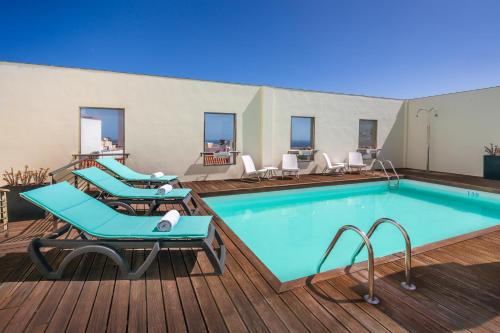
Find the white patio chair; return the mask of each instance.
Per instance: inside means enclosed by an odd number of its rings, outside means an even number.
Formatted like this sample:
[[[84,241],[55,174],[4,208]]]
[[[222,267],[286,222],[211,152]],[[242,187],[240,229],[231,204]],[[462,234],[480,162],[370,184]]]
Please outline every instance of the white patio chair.
[[[242,175],[240,179],[243,181],[245,175],[247,179],[249,179],[256,178],[260,183],[261,179],[261,176],[265,173],[267,169],[262,169],[256,170],[256,168],[252,158],[250,155],[242,155],[241,158],[243,162],[244,170]]]
[[[294,154],[283,154],[282,163],[282,179],[283,179],[285,175],[294,175],[298,180],[299,178],[299,172],[297,156]]]
[[[360,173],[365,170],[367,166],[364,162],[362,156],[363,155],[359,152],[349,152],[348,159],[348,167],[350,171],[354,170],[359,172]]]
[[[332,163],[329,157],[326,153],[322,153],[325,161],[325,166],[322,172],[322,174],[330,174],[328,173],[332,172],[335,174],[343,174],[345,171],[346,164],[337,162],[336,163]]]

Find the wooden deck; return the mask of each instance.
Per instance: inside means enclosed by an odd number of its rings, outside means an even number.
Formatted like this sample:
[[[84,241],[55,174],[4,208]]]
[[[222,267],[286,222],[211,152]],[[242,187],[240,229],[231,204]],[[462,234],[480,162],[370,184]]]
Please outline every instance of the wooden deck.
[[[403,277],[403,260],[377,265],[376,270],[375,292],[382,302],[376,306],[365,303],[360,296],[365,293],[367,272],[363,270],[281,293],[277,293],[232,239],[222,232],[228,250],[227,271],[221,276],[215,276],[206,256],[195,248],[163,251],[142,279],[134,281],[120,280],[116,268],[104,256],[86,255],[73,262],[64,280],[54,282],[43,280],[31,264],[25,249],[28,240],[50,230],[51,222],[47,220],[11,223],[10,237],[0,242],[0,330],[6,332],[28,331],[32,332],[93,331],[124,332],[186,332],[248,332],[443,332],[447,331],[478,332],[500,332],[500,230],[413,256],[413,275],[417,290],[413,292],[406,291],[398,286]],[[287,185],[297,186],[296,180],[276,180],[253,184],[225,181],[205,182],[184,184],[203,194],[224,191],[241,191],[249,187],[274,188]],[[329,177],[312,175],[301,177],[299,183],[306,187],[316,183],[352,181],[350,177]],[[133,266],[141,261],[146,252],[140,250],[127,252]],[[50,251],[51,260],[56,263],[64,258],[66,252]]]

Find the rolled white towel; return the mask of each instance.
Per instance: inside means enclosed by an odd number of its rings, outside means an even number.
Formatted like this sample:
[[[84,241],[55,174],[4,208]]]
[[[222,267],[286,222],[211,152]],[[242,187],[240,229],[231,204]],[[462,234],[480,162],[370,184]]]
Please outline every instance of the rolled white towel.
[[[171,210],[165,214],[157,225],[157,229],[160,231],[165,232],[171,231],[175,226],[178,222],[180,218],[180,213],[176,210]]]
[[[159,178],[165,175],[164,174],[163,172],[156,172],[152,174],[151,173],[151,178]]]
[[[172,185],[167,184],[158,188],[157,193],[159,195],[164,195],[168,193],[173,189]]]

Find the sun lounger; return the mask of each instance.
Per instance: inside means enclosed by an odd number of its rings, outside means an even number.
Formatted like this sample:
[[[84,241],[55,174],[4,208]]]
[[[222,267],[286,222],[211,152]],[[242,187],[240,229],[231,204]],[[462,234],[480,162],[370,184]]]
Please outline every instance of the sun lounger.
[[[336,174],[343,174],[345,171],[345,163],[332,163],[329,157],[326,153],[322,153],[325,161],[325,166],[323,170],[322,174],[327,174],[331,172],[332,172]]]
[[[48,279],[61,279],[65,268],[75,257],[85,253],[97,253],[105,255],[116,263],[126,279],[136,279],[142,276],[153,261],[160,250],[168,248],[202,248],[206,253],[218,274],[222,274],[224,270],[225,254],[225,247],[221,238],[211,221],[212,216],[181,216],[179,221],[171,231],[165,232],[158,231],[157,226],[161,218],[157,216],[135,216],[122,214],[103,203],[80,191],[66,182],[52,185],[21,193],[22,197],[52,214],[57,218],[67,223],[62,227],[45,237],[33,239],[29,245],[28,252],[38,270]],[[129,264],[125,259],[122,252],[126,249],[152,249],[144,261],[136,270],[132,271]],[[55,248],[72,251],[64,257],[56,271],[51,267],[40,250],[42,248]],[[212,245],[214,238],[218,245],[220,251],[216,251]],[[66,238],[71,234],[78,238]]]
[[[250,155],[242,155],[241,158],[243,163],[244,169],[243,173],[240,179],[243,180],[245,175],[247,179],[248,178],[256,178],[260,183],[261,177],[262,177],[266,174],[267,170],[268,169],[264,169],[256,170],[256,168],[252,158]]]
[[[283,179],[285,175],[294,175],[298,180],[299,178],[299,172],[297,156],[296,154],[283,154],[282,165],[282,179]]]
[[[118,201],[127,204],[143,203],[149,205],[149,210],[147,214],[150,215],[162,204],[180,204],[189,216],[194,213],[188,205],[190,201],[196,210],[196,203],[192,198],[190,193],[192,189],[174,188],[169,192],[164,194],[158,194],[158,189],[152,188],[138,188],[131,186],[112,176],[106,172],[95,167],[76,170],[72,171],[76,175],[92,184],[102,191],[98,198],[104,201]]]
[[[150,186],[154,186],[160,184],[173,184],[178,183],[177,176],[173,175],[163,175],[159,177],[154,177],[151,173],[151,175],[139,173],[129,168],[115,159],[111,157],[103,157],[95,160],[98,164],[105,168],[112,173],[123,180],[129,183],[144,184]]]
[[[349,152],[348,159],[348,164],[349,170],[353,171],[354,170],[359,171],[357,172],[362,173],[362,171],[366,170],[367,166],[364,162],[362,156],[363,155],[359,152]]]

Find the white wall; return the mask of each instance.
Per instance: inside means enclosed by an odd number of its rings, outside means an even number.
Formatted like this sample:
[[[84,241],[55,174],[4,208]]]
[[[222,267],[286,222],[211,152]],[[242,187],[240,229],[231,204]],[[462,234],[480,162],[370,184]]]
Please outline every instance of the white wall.
[[[378,119],[378,144],[384,148],[385,155],[401,165],[403,158],[403,137],[404,124],[403,101],[398,100],[281,89],[275,88],[98,71],[34,65],[0,62],[0,139],[3,143],[1,150],[0,171],[10,167],[19,168],[23,166],[57,168],[71,160],[71,155],[79,152],[79,107],[121,108],[125,110],[125,149],[131,156],[128,162],[130,166],[144,172],[161,171],[179,175],[184,180],[239,178],[242,168],[239,162],[231,166],[204,166],[200,153],[203,148],[203,112],[218,112],[237,113],[237,150],[252,154],[257,165],[278,165],[290,144],[290,116],[295,115],[316,116],[316,147],[327,152],[336,160],[345,160],[347,152],[356,149],[358,140],[358,122],[361,118]],[[318,153],[316,162],[303,164],[304,172],[318,172],[324,165]]]
[[[438,117],[431,117],[431,140],[430,169],[434,171],[447,172],[478,176],[483,176],[483,164],[484,146],[490,143],[500,144],[500,87],[491,88],[451,94],[415,99],[408,101],[407,159],[406,164],[409,168],[425,169],[426,163],[426,124],[425,117],[416,117],[417,111],[421,108],[433,108],[437,110]]]
[[[358,146],[359,119],[369,119],[378,120],[377,141],[377,146],[383,148],[384,157],[392,160],[397,166],[402,166],[403,158],[403,134],[404,122],[400,119],[404,116],[402,108],[404,102],[399,100],[313,92],[297,91],[282,89],[274,89],[273,164],[279,164],[282,155],[290,148],[290,134],[291,116],[307,116],[315,118],[315,148],[328,154],[333,161],[345,161],[349,151],[355,151]],[[324,165],[320,152],[315,157],[315,163],[301,162],[301,167],[307,172],[321,172]]]

